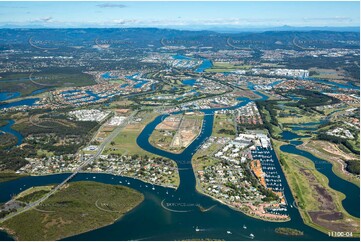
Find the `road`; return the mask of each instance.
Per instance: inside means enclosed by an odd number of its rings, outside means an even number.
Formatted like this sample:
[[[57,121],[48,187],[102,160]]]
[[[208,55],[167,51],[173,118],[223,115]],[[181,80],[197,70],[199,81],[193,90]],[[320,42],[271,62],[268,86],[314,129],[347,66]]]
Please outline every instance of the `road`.
[[[102,153],[104,149],[120,132],[133,118],[138,112],[139,111],[134,111],[123,123],[113,130],[111,134],[105,139],[99,147],[95,155],[91,157],[82,163],[73,173],[44,196],[38,200],[32,203],[30,203],[21,209],[14,213],[10,214],[2,219],[1,218],[0,223],[4,222],[7,220],[16,216],[33,208],[37,206],[46,200],[60,189],[78,173],[85,167],[90,164],[99,157]]]

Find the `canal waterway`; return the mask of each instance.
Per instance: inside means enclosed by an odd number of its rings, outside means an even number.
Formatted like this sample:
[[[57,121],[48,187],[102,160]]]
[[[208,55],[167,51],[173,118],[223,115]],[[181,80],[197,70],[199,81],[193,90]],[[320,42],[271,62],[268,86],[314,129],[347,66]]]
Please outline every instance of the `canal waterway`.
[[[278,227],[289,227],[304,231],[303,240],[327,240],[334,239],[304,224],[297,208],[293,206],[294,200],[278,162],[274,163],[280,172],[280,178],[284,181],[283,186],[286,199],[288,203],[287,207],[291,220],[283,223],[262,221],[248,216],[232,209],[222,203],[200,193],[196,189],[196,181],[191,163],[192,157],[197,150],[211,135],[214,116],[214,112],[223,108],[213,109],[199,110],[205,114],[200,135],[180,154],[175,154],[156,148],[150,144],[148,139],[157,125],[168,116],[176,113],[160,115],[145,127],[137,139],[137,144],[146,151],[171,159],[177,163],[180,177],[180,185],[177,190],[152,185],[131,178],[102,174],[77,174],[72,181],[92,180],[109,184],[121,184],[135,189],[143,193],[145,197],[144,202],[117,222],[108,226],[79,235],[68,238],[65,240],[175,240],[198,239],[237,240],[252,240],[250,233],[255,235],[255,240],[297,240],[301,238],[279,235],[273,231]],[[17,194],[28,187],[59,183],[69,175],[63,174],[37,177],[27,177],[12,181],[0,183],[0,202],[4,202],[10,199],[12,195]],[[344,200],[344,205],[355,207],[357,200],[357,194],[353,189],[352,184],[344,181],[341,185],[335,185],[339,190],[346,191],[350,188],[351,192],[346,192],[348,197]],[[234,109],[245,105],[252,100],[242,97],[238,105],[226,109]],[[283,146],[284,152],[293,152],[296,147],[291,144],[291,147]],[[11,239],[4,233],[0,233],[0,240],[7,240]],[[332,169],[327,175],[330,180],[335,179]],[[277,160],[273,150],[272,155]],[[263,100],[267,96],[261,95]],[[245,224],[247,229],[242,228]]]
[[[18,131],[17,131],[13,129],[12,128],[13,124],[14,126],[15,121],[13,120],[8,120],[8,123],[5,125],[0,127],[0,131],[2,131],[6,133],[8,133],[16,137],[17,141],[16,146],[20,145],[21,143],[22,145],[23,137]]]

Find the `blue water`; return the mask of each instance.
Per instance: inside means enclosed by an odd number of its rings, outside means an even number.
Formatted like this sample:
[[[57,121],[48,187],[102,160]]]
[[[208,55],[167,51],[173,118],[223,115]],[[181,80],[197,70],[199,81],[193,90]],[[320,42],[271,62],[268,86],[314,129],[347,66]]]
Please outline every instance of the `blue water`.
[[[21,93],[19,92],[0,92],[0,102],[16,98],[21,96]],[[44,88],[36,90],[29,94],[29,96],[31,96],[39,94],[47,91],[50,88]]]
[[[211,61],[207,59],[203,59],[203,61],[201,65],[195,70],[196,73],[200,73],[204,72],[204,70],[212,67],[213,65]]]
[[[4,101],[18,97],[21,95],[20,92],[0,92],[0,102],[3,101]]]
[[[32,106],[36,105],[35,103],[39,100],[41,100],[38,98],[29,98],[31,99],[26,99],[19,101],[8,103],[0,104],[0,109],[7,108],[22,106],[24,105],[28,106]]]
[[[140,79],[141,80],[139,80],[134,77],[140,74],[138,73],[135,74],[131,76],[127,76],[125,77],[135,82],[138,82],[132,87],[137,88],[141,88],[144,84],[148,83],[148,81]]]
[[[304,225],[299,220],[280,224],[278,223],[271,223],[251,218],[233,210],[209,198],[196,193],[192,194],[196,196],[189,205],[195,205],[199,204],[205,207],[216,206],[208,212],[202,212],[193,206],[188,206],[184,208],[187,204],[183,197],[179,197],[180,193],[172,189],[155,186],[155,190],[152,190],[152,186],[146,183],[134,179],[103,174],[79,174],[74,177],[72,181],[85,181],[90,180],[110,184],[121,184],[136,189],[144,194],[145,201],[121,219],[111,225],[79,235],[68,238],[66,240],[168,240],[206,239],[211,238],[221,240],[251,240],[248,233],[254,233],[256,240],[297,240],[297,237],[290,237],[278,235],[274,231],[275,227],[284,226],[301,229],[306,233],[302,240],[311,240],[315,239],[324,240],[331,240],[328,236]],[[0,183],[0,202],[4,202],[10,199],[12,194],[17,194],[23,190],[35,186],[61,183],[69,174],[61,174],[38,177],[27,177],[3,183]],[[186,209],[190,208],[190,212],[177,213],[166,210],[160,205],[163,200],[171,198],[177,200],[179,204],[178,209]],[[0,232],[0,240],[9,240],[12,239],[3,232]],[[207,230],[200,232],[195,232],[195,226]],[[243,224],[247,226],[247,231],[242,228]],[[232,231],[232,235],[225,233],[228,230]],[[125,184],[130,181],[130,185]],[[180,173],[188,171],[184,170]]]
[[[291,140],[290,143],[291,144],[296,146],[299,145],[303,144],[303,142],[299,140]]]
[[[11,128],[15,122],[14,120],[9,120],[7,124],[5,125],[0,127],[0,130],[13,135],[17,138],[17,141],[16,146],[18,146],[18,145],[22,144],[23,138],[23,136],[17,131]],[[0,134],[1,136],[1,132]]]
[[[191,60],[192,58],[182,55],[178,54],[171,57],[174,59],[181,60]]]
[[[142,86],[148,82],[149,81],[142,80],[141,81],[137,81],[139,82],[132,87],[136,88],[141,88]]]
[[[289,140],[301,138],[312,137],[310,136],[305,136],[299,135],[293,132],[287,131],[283,131],[281,134],[282,138],[286,140]]]
[[[96,101],[100,99],[100,97],[96,94],[89,90],[88,90],[86,91],[85,92],[85,93],[92,97],[93,97],[95,98],[91,100],[93,101]]]
[[[302,156],[307,158],[312,161],[315,165],[316,169],[327,177],[329,181],[329,186],[333,189],[338,191],[346,195],[346,198],[342,201],[342,205],[347,212],[352,215],[356,217],[360,217],[360,189],[354,184],[344,180],[333,173],[332,168],[332,164],[327,161],[321,159],[306,151],[300,150],[295,146],[300,145],[304,142],[300,141],[291,141],[290,144],[280,146],[280,151]],[[296,136],[288,134],[289,135],[283,135],[283,139],[292,140]],[[314,122],[309,124],[315,124]],[[288,132],[287,130],[283,132]]]
[[[186,80],[182,80],[182,84],[190,86],[194,86],[197,81],[194,79],[188,79]]]
[[[118,76],[111,76],[111,73],[109,72],[107,72],[103,74],[100,76],[104,79],[111,79],[118,78]]]
[[[124,185],[134,188],[143,193],[145,198],[142,204],[126,215],[120,220],[111,225],[79,235],[68,238],[67,240],[185,240],[194,239],[241,240],[251,240],[248,234],[253,233],[256,240],[297,240],[301,238],[278,235],[273,231],[278,226],[294,228],[304,231],[303,240],[335,240],[320,232],[304,225],[299,213],[295,207],[287,206],[292,221],[281,223],[271,223],[249,217],[197,192],[195,188],[196,182],[191,163],[192,156],[207,138],[211,135],[215,111],[223,108],[201,110],[205,114],[200,135],[180,154],[175,154],[153,147],[148,140],[154,129],[168,114],[158,116],[144,128],[137,138],[137,144],[143,149],[149,152],[172,159],[177,163],[180,177],[180,187],[176,190],[159,187],[152,190],[149,185],[145,188],[146,183],[132,179],[118,176],[95,174],[77,174],[72,181],[87,180],[93,180],[92,176],[96,176],[95,181],[111,184],[118,184],[121,180]],[[62,182],[67,175],[63,174],[40,177],[28,177],[0,184],[0,202],[7,201],[12,194],[20,192],[20,188],[25,189],[29,187]],[[286,182],[284,192],[288,203],[292,204],[294,200]],[[252,100],[242,97],[241,102],[228,109],[234,109],[245,105]],[[215,205],[215,207],[206,212],[201,212],[197,205],[207,208]],[[0,239],[9,239],[4,233],[0,233]],[[199,232],[194,231],[196,226],[206,230]],[[277,169],[281,169],[279,163],[275,162]],[[280,172],[281,179],[285,180],[284,174]],[[124,184],[125,180],[130,181],[131,185]],[[247,230],[242,229],[243,224],[247,226]],[[228,229],[233,234],[227,234]],[[273,151],[272,155],[277,159]],[[180,111],[172,114],[181,113]]]
[[[282,80],[278,80],[272,83],[268,85],[272,87],[273,87],[282,82],[284,81]]]
[[[213,66],[211,61],[207,59],[203,58],[202,60],[203,60],[201,64],[198,68],[196,68],[195,72],[200,73],[204,71],[204,70],[212,67]],[[171,56],[175,59],[182,60],[191,60],[192,58],[185,56],[177,54],[178,55]]]

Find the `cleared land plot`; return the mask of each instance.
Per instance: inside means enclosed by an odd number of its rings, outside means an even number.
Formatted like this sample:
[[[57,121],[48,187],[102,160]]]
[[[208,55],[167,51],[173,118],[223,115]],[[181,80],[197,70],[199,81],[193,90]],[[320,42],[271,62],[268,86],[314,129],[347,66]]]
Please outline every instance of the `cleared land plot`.
[[[168,117],[159,124],[153,132],[149,140],[153,145],[157,147],[171,152],[178,153],[182,152],[186,147],[188,147],[199,134],[201,130],[203,118],[203,114],[199,113],[192,113],[190,114],[184,114],[176,115]]]
[[[235,137],[236,132],[235,128],[234,119],[233,115],[220,114],[216,114],[218,115],[215,115],[213,126],[212,135],[218,137],[231,137],[231,138]]]
[[[175,142],[176,135],[173,140],[172,145],[174,147],[188,147],[189,144],[197,137],[200,132],[202,125],[203,115],[199,114],[194,114],[196,115],[185,115],[180,125],[178,130],[179,138],[179,142]]]
[[[170,116],[164,119],[161,123],[157,125],[156,130],[177,130],[181,121],[181,115],[172,115],[174,116]]]

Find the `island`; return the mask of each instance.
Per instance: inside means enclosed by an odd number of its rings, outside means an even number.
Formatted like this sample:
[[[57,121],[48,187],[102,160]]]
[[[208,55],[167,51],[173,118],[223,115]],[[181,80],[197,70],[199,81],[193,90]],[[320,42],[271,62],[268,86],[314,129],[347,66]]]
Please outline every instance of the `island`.
[[[275,229],[275,232],[279,234],[290,236],[302,236],[304,235],[303,231],[302,231],[295,229],[283,227],[279,227]]]
[[[95,182],[72,182],[68,184],[41,204],[8,220],[1,225],[3,229],[11,235],[17,240],[58,240],[102,227],[113,223],[118,220],[125,214],[141,203],[144,199],[143,195],[137,191],[120,185],[112,185]],[[27,204],[37,200],[46,194],[53,186],[32,187],[19,194],[12,200],[13,204]]]

